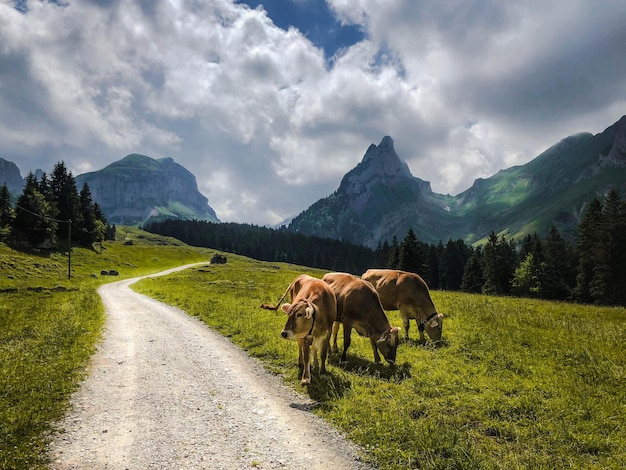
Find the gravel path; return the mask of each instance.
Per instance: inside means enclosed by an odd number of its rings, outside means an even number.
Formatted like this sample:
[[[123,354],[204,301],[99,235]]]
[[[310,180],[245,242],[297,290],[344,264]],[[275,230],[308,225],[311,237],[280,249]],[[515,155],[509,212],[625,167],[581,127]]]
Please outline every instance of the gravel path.
[[[72,410],[59,425],[49,450],[52,469],[283,469],[368,469],[358,459],[360,450],[310,412],[312,400],[288,388],[228,340],[181,311],[132,291],[129,286],[141,277],[100,286],[99,291],[106,309],[107,321],[103,341],[93,359],[90,374],[72,400]],[[161,275],[192,266],[188,265],[157,274]]]

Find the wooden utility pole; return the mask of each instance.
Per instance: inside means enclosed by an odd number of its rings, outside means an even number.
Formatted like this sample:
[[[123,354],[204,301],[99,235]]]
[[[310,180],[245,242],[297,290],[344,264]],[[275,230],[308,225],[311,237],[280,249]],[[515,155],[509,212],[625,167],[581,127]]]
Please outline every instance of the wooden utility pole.
[[[68,279],[72,278],[71,277],[71,252],[72,248],[71,243],[71,229],[72,221],[70,218],[68,221]]]

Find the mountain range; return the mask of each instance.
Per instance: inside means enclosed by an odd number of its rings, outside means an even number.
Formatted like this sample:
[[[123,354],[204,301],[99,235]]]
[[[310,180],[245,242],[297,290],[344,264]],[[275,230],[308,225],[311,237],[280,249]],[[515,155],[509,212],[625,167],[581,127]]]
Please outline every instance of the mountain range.
[[[379,145],[370,145],[361,162],[344,176],[337,190],[327,197],[321,199],[292,219],[287,229],[310,235],[334,238],[372,247],[383,241],[402,240],[412,228],[419,239],[429,243],[460,239],[470,243],[481,242],[492,231],[510,238],[519,239],[529,234],[545,235],[554,224],[564,236],[572,239],[586,207],[595,197],[602,198],[614,187],[622,197],[626,196],[626,115],[619,120],[600,134],[581,133],[563,139],[525,165],[511,167],[485,179],[477,179],[469,189],[455,196],[434,193],[429,182],[412,175],[407,164],[397,156],[391,136],[384,137]],[[206,197],[199,193],[195,176],[171,158],[153,159],[144,155],[132,154],[98,171],[76,176],[78,190],[86,182],[90,187],[93,200],[98,202],[110,223],[134,225],[142,223],[152,217],[191,219],[219,222]],[[15,195],[21,191],[24,182],[16,165],[0,158],[0,185],[6,182],[10,191]]]
[[[208,199],[198,191],[196,176],[170,158],[155,159],[141,154],[131,154],[120,160],[115,162],[100,170],[79,175],[75,177],[77,188],[80,192],[85,182],[89,186],[93,200],[99,204],[109,223],[131,225],[140,224],[154,217],[158,217],[219,222],[215,212],[208,204]],[[17,166],[13,163],[0,158],[0,184],[6,182],[10,192],[17,196],[22,190],[24,181]],[[39,178],[42,172],[38,169],[34,174]]]
[[[487,179],[477,179],[469,189],[455,196],[433,193],[429,182],[413,176],[406,165],[396,154],[391,136],[384,137],[378,146],[372,144],[359,164],[344,176],[338,189],[329,196],[316,202],[292,220],[288,229],[307,234],[337,238],[372,247],[385,240],[391,241],[394,236],[402,240],[411,227],[420,240],[431,243],[453,239],[462,239],[470,243],[482,241],[492,231],[510,238],[519,239],[529,234],[545,235],[554,224],[565,237],[573,238],[585,208],[595,197],[602,198],[613,187],[622,196],[626,195],[626,115],[616,123],[597,135],[582,133],[565,138],[526,164],[503,170]]]

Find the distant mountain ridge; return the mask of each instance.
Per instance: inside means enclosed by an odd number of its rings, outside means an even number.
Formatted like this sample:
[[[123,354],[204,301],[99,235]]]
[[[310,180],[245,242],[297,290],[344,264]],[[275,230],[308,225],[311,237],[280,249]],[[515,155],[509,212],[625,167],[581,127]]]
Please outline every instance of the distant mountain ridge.
[[[147,156],[138,154],[130,154],[121,160],[117,161],[98,171],[82,174],[76,177],[77,186],[80,189],[86,181],[91,191],[93,200],[100,205],[110,223],[131,225],[144,222],[153,217],[165,217],[181,219],[192,219],[219,222],[214,210],[208,205],[208,199],[199,192],[195,176],[171,158],[162,158],[157,160]]]
[[[100,170],[75,176],[76,188],[80,191],[85,181],[89,186],[93,200],[99,204],[109,223],[131,225],[140,224],[153,217],[202,220],[206,221],[219,222],[215,212],[208,204],[208,199],[199,192],[195,176],[171,158],[154,159],[141,154],[131,154],[120,160],[115,162]],[[0,158],[0,185],[6,183],[9,191],[16,196],[20,194],[24,185],[24,179],[15,163]],[[42,173],[40,169],[34,173],[39,179]]]
[[[565,138],[526,164],[503,170],[487,179],[477,179],[469,189],[453,197],[433,193],[429,183],[411,175],[407,165],[396,154],[391,137],[385,136],[378,146],[372,144],[359,164],[345,175],[338,189],[331,195],[318,201],[293,219],[288,229],[307,234],[331,237],[375,247],[378,243],[395,237],[402,240],[411,227],[420,240],[431,243],[459,238],[471,243],[484,239],[491,230],[517,240],[530,233],[545,235],[553,224],[567,236],[573,237],[582,212],[594,197],[602,197],[613,187],[622,195],[626,195],[626,116],[599,134],[582,133]]]
[[[594,197],[603,198],[612,187],[624,198],[626,194],[626,115],[600,134],[581,133],[565,138],[525,165],[511,167],[485,179],[477,179],[470,188],[455,196],[437,194],[432,191],[430,183],[412,175],[406,163],[399,158],[395,151],[392,138],[386,135],[378,145],[370,145],[361,162],[344,176],[337,190],[327,197],[319,200],[291,220],[287,229],[306,234],[339,239],[372,247],[395,236],[401,241],[411,227],[420,240],[430,243],[452,239],[462,239],[470,243],[482,240],[492,231],[518,240],[528,234],[545,235],[554,224],[565,237],[573,238],[582,214]],[[131,154],[101,170],[76,176],[79,191],[85,181],[89,184],[93,200],[99,203],[110,222],[118,224],[136,224],[157,217],[219,221],[208,201],[198,190],[195,175],[169,158],[156,160],[144,155]],[[6,182],[11,192],[17,194],[22,190],[23,180],[16,165],[0,158],[0,186]]]

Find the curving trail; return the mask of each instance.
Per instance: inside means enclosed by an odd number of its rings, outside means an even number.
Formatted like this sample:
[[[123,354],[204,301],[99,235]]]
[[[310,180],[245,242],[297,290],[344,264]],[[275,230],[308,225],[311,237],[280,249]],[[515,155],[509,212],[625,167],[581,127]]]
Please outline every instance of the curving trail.
[[[141,277],[100,286],[98,291],[104,303],[107,319],[103,341],[93,359],[90,374],[72,400],[72,411],[56,426],[60,431],[54,435],[49,450],[52,469],[276,469],[363,469],[367,467],[358,461],[359,449],[310,412],[312,404],[310,399],[289,389],[229,341],[182,311],[132,291],[129,287]],[[193,266],[187,265],[157,274],[162,275]]]

